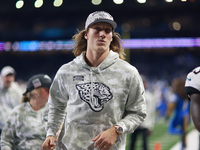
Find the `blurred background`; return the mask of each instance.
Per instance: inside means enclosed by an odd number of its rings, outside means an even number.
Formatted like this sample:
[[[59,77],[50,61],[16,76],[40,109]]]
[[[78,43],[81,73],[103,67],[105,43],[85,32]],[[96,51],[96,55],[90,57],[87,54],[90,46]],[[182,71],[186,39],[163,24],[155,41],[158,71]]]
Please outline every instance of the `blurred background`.
[[[16,80],[21,83],[25,83],[31,75],[39,73],[45,73],[53,78],[61,65],[74,59],[74,55],[72,54],[73,44],[71,40],[73,35],[84,28],[85,21],[90,12],[102,10],[110,13],[118,24],[116,30],[121,36],[123,40],[126,54],[126,60],[136,67],[142,75],[148,79],[148,89],[157,96],[155,100],[157,108],[155,112],[158,118],[161,117],[161,122],[165,122],[165,115],[159,116],[158,109],[163,110],[163,114],[165,114],[167,105],[161,108],[161,100],[165,95],[165,101],[168,101],[169,95],[168,95],[171,90],[171,83],[173,79],[178,77],[182,78],[186,78],[187,73],[196,67],[200,65],[200,1],[198,0],[0,0],[0,69],[7,65],[12,66],[16,71]],[[161,125],[161,129],[167,129],[166,122]]]
[[[73,35],[79,30],[83,29],[85,21],[89,13],[98,10],[108,11],[112,15],[118,24],[116,32],[120,33],[123,39],[133,39],[131,46],[126,47],[127,53],[127,60],[137,67],[142,74],[146,74],[154,78],[164,78],[170,81],[172,77],[181,74],[183,75],[199,64],[200,28],[200,8],[200,0],[105,0],[67,0],[14,0],[10,1],[4,0],[0,0],[0,69],[5,65],[12,65],[17,71],[17,78],[22,79],[26,79],[34,73],[43,71],[53,76],[60,65],[73,59],[73,56],[71,52],[73,43],[70,41]],[[140,39],[139,43],[134,44],[136,39]],[[173,38],[166,41],[160,41],[167,38]],[[150,39],[149,42],[143,43],[144,41]],[[137,48],[133,46],[137,44]],[[157,42],[160,44],[156,46]]]

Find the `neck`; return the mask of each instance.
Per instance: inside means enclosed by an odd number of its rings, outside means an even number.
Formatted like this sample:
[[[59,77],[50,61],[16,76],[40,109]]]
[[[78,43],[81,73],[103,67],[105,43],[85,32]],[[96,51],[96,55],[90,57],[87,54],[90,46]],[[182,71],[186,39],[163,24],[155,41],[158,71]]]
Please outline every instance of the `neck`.
[[[96,53],[98,52],[90,51],[86,51],[85,59],[88,65],[92,66],[93,67],[98,67],[108,55],[109,53],[109,51],[101,52],[103,53],[100,52]]]

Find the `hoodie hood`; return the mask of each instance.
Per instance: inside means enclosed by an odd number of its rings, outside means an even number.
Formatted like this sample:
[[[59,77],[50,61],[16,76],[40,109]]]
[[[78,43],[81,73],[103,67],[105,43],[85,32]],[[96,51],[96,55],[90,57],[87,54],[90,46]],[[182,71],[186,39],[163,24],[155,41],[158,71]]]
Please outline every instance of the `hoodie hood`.
[[[97,70],[101,70],[101,71],[107,68],[113,64],[117,61],[118,58],[119,60],[119,54],[110,50],[109,54],[97,68]],[[83,53],[74,59],[75,63],[81,67],[82,67],[89,70],[92,68],[95,68],[90,66],[86,63],[84,56],[84,53]]]

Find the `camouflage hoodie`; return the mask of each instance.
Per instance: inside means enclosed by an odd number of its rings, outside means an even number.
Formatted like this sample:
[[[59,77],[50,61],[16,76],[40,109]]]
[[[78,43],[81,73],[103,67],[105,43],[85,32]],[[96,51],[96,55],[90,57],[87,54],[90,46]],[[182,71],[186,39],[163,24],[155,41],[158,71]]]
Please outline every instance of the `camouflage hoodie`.
[[[91,67],[86,63],[82,54],[69,63],[65,64],[58,70],[50,90],[49,104],[50,106],[48,122],[48,129],[47,135],[55,135],[60,125],[65,119],[64,134],[62,138],[62,142],[68,150],[85,150],[94,149],[92,139],[98,135],[101,132],[115,125],[120,125],[124,129],[124,134],[120,135],[111,150],[125,150],[126,138],[126,133],[132,133],[144,119],[146,115],[146,106],[143,94],[144,94],[144,90],[143,83],[137,69],[126,62],[120,59],[118,54],[112,51],[109,54],[106,58],[97,68]]]
[[[8,116],[12,111],[13,108],[19,104],[20,104],[20,99],[21,101],[23,91],[16,82],[13,82],[11,85],[11,87],[7,89],[3,88],[3,84],[2,87],[0,84],[0,129],[3,129],[3,127],[5,124],[7,120]]]
[[[44,107],[37,111],[34,111],[28,102],[19,105],[14,108],[10,116],[9,117],[7,122],[2,131],[1,138],[1,150],[39,150],[43,149],[41,147],[46,137],[46,127],[48,116],[48,107],[47,103]]]

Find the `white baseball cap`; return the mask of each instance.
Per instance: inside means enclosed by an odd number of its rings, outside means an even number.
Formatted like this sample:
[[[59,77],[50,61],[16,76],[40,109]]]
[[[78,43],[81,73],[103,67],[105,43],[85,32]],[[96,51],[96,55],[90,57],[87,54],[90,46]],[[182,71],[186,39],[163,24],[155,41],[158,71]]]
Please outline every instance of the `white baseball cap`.
[[[1,76],[8,76],[6,75],[11,74],[15,75],[15,71],[14,68],[13,68],[10,66],[6,66],[2,68],[1,72]]]
[[[87,18],[85,25],[85,29],[89,27],[91,25],[98,22],[105,22],[110,24],[113,28],[114,30],[117,26],[117,24],[114,20],[112,16],[108,13],[104,11],[98,11],[91,13]]]

